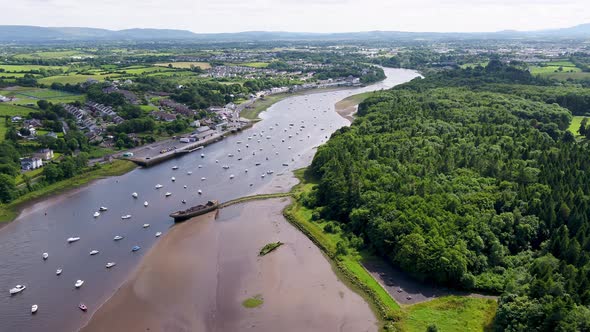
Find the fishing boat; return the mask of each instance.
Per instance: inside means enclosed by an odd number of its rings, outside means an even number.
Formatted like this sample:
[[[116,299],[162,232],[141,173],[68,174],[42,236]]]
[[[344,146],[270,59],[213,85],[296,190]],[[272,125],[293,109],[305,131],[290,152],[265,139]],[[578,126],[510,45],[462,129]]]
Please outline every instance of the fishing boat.
[[[85,304],[81,303],[80,303],[78,307],[79,309],[85,312],[87,311],[87,306]]]
[[[125,237],[118,235],[114,237],[113,240],[116,241],[117,241],[121,240]]]
[[[61,275],[62,271],[62,269],[57,269],[56,271],[56,275],[59,275],[57,276]]]
[[[48,254],[47,252],[43,253],[42,256],[43,260],[47,260],[49,255]]]
[[[131,215],[125,215],[121,216],[121,219],[126,220],[126,219],[130,219],[131,217]]]
[[[26,289],[26,286],[24,285],[16,285],[15,287],[10,289],[9,291],[10,295],[14,295],[19,293]]]
[[[80,237],[71,237],[67,239],[67,241],[68,243],[72,243],[80,240]]]
[[[31,309],[31,313],[34,314],[38,311],[38,305],[34,304],[35,305],[32,305]]]
[[[151,225],[146,223],[145,225],[144,223],[142,227],[145,228],[147,228]]]
[[[160,237],[162,234],[162,232],[157,232],[155,235],[155,237]]]
[[[133,194],[132,192],[132,196],[133,198],[137,198],[138,196],[138,195],[135,191]]]
[[[98,212],[94,212],[93,217],[96,218],[99,216],[100,216],[100,212],[96,211]]]
[[[170,192],[166,192],[165,197],[168,197],[172,195]]]
[[[99,253],[99,251],[97,250],[93,250],[88,254],[93,255],[95,255]]]
[[[99,209],[99,211],[102,211],[103,212],[108,210],[108,208],[103,206],[102,205]]]
[[[144,206],[147,207],[148,206],[148,202],[146,201],[144,201]]]
[[[116,265],[116,263],[114,262],[109,262],[106,264],[106,268],[110,268]]]
[[[139,250],[142,248],[139,246],[135,246],[133,247],[132,248],[132,252],[134,252]]]
[[[80,288],[84,283],[84,281],[82,280],[77,280],[75,283],[75,288]]]
[[[188,209],[171,213],[170,217],[174,218],[175,222],[184,220],[200,215],[213,211],[219,207],[219,202],[216,200],[209,200],[206,204],[194,206]]]
[[[163,185],[159,184],[158,184],[154,187],[157,189],[159,189],[163,187]]]
[[[177,166],[174,166],[173,165],[172,170],[176,170],[180,167]]]

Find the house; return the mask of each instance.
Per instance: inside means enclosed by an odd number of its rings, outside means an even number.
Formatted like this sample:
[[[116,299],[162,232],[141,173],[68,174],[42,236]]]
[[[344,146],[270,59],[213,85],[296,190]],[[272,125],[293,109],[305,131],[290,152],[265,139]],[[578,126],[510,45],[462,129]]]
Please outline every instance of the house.
[[[15,117],[11,117],[13,118],[11,119],[13,123],[17,122],[21,122],[23,119],[22,117],[18,116],[13,116]]]
[[[23,124],[25,128],[26,127],[42,127],[42,124],[40,120],[35,119],[31,119],[29,120],[25,120]]]
[[[215,129],[220,132],[223,131],[223,128],[228,126],[228,123],[226,122],[221,122],[223,123],[216,124]]]
[[[192,127],[196,127],[197,128],[201,126],[199,125],[201,125],[199,120],[196,120],[192,122],[191,125]]]
[[[42,149],[40,150],[34,154],[35,155],[33,156],[46,161],[48,160],[50,160],[54,157],[54,153],[53,150],[49,149]]]
[[[6,102],[10,101],[10,99],[4,96],[0,95],[0,102]]]
[[[26,171],[31,170],[33,170],[39,168],[43,166],[42,160],[41,159],[36,157],[31,157],[33,158],[23,158],[20,160],[21,164],[21,168]]]
[[[176,115],[160,111],[155,111],[153,112],[152,113],[152,117],[153,116],[157,119],[162,121],[171,122],[175,120],[176,120]]]

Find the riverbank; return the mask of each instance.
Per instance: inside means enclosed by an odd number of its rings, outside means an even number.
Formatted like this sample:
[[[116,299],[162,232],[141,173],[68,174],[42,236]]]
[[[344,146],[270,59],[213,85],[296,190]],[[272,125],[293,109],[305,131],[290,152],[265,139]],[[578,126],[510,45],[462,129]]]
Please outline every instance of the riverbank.
[[[291,200],[285,197],[236,204],[176,225],[146,254],[138,268],[123,286],[95,314],[82,332],[107,331],[160,331],[164,330],[205,331],[242,331],[248,329],[259,331],[377,331],[377,321],[365,301],[339,281],[326,258],[308,238],[285,220],[281,213]],[[268,243],[278,241],[285,244],[263,257],[258,256],[260,249]],[[256,298],[256,305],[250,305],[251,300]]]
[[[375,92],[366,92],[364,93],[358,94],[350,96],[336,103],[335,108],[338,114],[351,122],[354,120],[354,115],[358,109],[358,105],[374,93]]]
[[[133,162],[122,160],[116,160],[110,163],[103,164],[98,168],[91,168],[85,172],[68,179],[62,180],[19,197],[10,203],[0,205],[0,227],[4,226],[15,219],[23,208],[38,201],[46,198],[49,196],[59,194],[69,190],[78,188],[95,180],[112,176],[120,176],[138,167]]]

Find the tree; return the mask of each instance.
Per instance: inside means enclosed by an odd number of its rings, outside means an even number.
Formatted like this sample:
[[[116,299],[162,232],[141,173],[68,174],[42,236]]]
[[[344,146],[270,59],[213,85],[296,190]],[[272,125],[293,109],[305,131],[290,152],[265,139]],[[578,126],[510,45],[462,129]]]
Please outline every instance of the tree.
[[[37,103],[38,107],[42,110],[47,110],[49,107],[49,102],[45,100],[38,100]]]
[[[7,203],[11,201],[15,197],[16,193],[16,189],[14,177],[12,177],[6,174],[0,174],[0,202]]]

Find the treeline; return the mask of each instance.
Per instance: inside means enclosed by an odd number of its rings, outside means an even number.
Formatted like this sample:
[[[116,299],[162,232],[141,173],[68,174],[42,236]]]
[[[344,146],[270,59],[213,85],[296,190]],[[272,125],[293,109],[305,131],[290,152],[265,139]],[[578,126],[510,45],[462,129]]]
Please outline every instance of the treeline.
[[[314,219],[336,220],[336,225],[350,236],[340,247],[363,247],[374,251],[420,280],[454,287],[502,294],[497,313],[495,328],[499,331],[590,331],[590,164],[590,149],[587,143],[577,142],[567,129],[571,119],[571,113],[557,104],[528,100],[516,93],[504,94],[474,89],[495,82],[533,83],[534,79],[516,67],[493,64],[479,79],[461,70],[415,81],[367,99],[359,109],[359,116],[350,128],[339,129],[317,152],[309,171],[320,180],[319,185],[303,201],[314,210]]]

